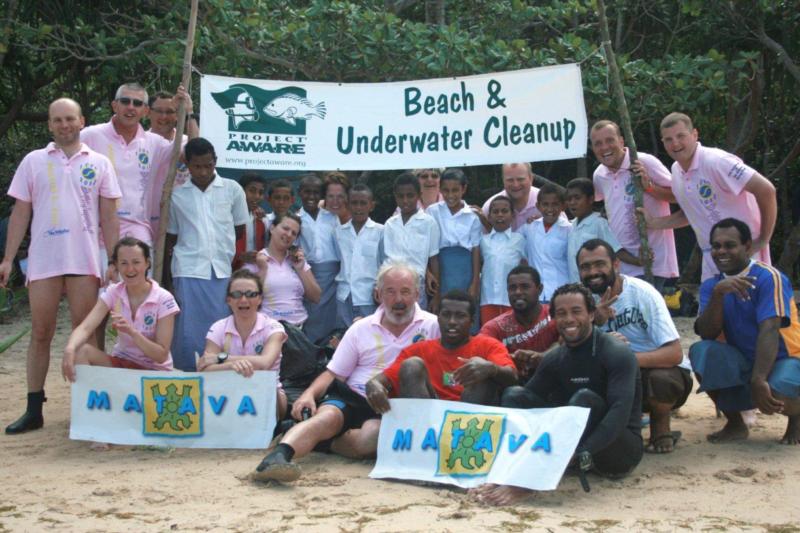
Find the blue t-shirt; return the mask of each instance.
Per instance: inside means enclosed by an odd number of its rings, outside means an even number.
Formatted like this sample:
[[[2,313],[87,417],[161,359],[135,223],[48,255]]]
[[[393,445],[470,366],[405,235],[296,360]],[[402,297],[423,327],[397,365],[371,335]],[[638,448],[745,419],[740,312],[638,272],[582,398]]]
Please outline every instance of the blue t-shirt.
[[[751,299],[743,300],[734,294],[725,294],[723,301],[723,329],[727,343],[736,347],[750,360],[755,361],[756,344],[760,322],[770,318],[781,317],[781,326],[779,339],[778,360],[789,356],[800,357],[800,324],[790,281],[785,275],[773,267],[760,262],[752,261],[748,268],[739,275],[755,277],[755,288],[747,290]],[[701,283],[699,312],[702,313],[710,301],[714,286],[725,278],[722,273]]]

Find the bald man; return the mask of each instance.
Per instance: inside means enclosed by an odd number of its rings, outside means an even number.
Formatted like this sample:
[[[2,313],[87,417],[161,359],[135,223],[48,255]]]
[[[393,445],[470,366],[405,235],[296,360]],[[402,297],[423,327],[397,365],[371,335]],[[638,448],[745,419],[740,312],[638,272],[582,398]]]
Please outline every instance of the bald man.
[[[121,195],[114,168],[108,158],[93,151],[80,141],[80,133],[84,126],[84,118],[79,103],[67,98],[60,98],[49,105],[48,126],[54,140],[45,147],[27,154],[20,164],[7,193],[16,200],[10,218],[4,258],[0,264],[0,287],[8,284],[12,269],[12,264],[30,222],[31,233],[27,279],[31,312],[32,330],[27,355],[27,409],[19,419],[5,428],[6,434],[16,434],[41,428],[43,424],[42,405],[45,400],[44,385],[50,361],[50,349],[55,330],[59,303],[62,294],[66,293],[73,328],[77,326],[95,305],[101,281],[101,267],[99,258],[98,235],[101,230],[108,250],[113,250],[118,238],[119,226],[116,211],[116,201]]]

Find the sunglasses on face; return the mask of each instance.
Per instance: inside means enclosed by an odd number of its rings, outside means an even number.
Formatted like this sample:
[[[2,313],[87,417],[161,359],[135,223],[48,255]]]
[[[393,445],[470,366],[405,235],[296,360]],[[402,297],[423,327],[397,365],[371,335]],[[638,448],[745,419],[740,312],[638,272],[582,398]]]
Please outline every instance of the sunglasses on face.
[[[252,290],[244,291],[236,290],[238,291],[232,291],[228,293],[228,297],[230,297],[234,299],[238,299],[244,296],[248,298],[254,298],[259,296],[262,294],[260,291],[256,291]]]
[[[122,97],[117,99],[119,103],[126,106],[131,104],[135,107],[142,107],[145,103],[143,100],[134,98],[126,97]]]

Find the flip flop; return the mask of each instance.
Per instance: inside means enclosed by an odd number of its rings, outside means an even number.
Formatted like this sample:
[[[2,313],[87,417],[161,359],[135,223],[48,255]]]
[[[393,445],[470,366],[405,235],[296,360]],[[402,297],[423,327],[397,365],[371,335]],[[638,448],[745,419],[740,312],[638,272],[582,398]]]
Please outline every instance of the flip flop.
[[[644,447],[644,452],[648,453],[659,454],[669,453],[673,452],[677,443],[683,434],[679,431],[672,431],[672,432],[660,435],[654,438],[651,438],[650,442]],[[660,450],[659,446],[666,443],[667,439],[671,440],[672,448],[668,450]]]

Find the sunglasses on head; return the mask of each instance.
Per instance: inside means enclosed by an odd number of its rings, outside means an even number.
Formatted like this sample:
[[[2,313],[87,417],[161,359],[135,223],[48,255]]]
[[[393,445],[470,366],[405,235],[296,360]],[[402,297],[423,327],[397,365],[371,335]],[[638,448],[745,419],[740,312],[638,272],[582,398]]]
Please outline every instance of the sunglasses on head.
[[[126,97],[121,97],[116,100],[123,105],[128,105],[133,104],[134,107],[142,107],[145,103],[143,100],[134,98]]]
[[[238,299],[244,296],[248,298],[254,298],[260,296],[262,293],[259,291],[252,290],[244,291],[236,290],[238,291],[232,291],[228,293],[228,296],[234,299]]]

